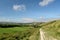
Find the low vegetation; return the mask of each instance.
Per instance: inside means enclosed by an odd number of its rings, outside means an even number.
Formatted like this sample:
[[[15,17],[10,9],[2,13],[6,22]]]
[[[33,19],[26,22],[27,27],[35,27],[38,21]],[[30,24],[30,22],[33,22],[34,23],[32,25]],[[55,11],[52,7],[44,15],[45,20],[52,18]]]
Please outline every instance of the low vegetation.
[[[15,27],[13,28],[0,28],[0,40],[29,40],[29,37],[32,36],[33,33],[37,31],[35,30],[39,30],[37,28],[33,28],[25,27]]]
[[[47,34],[47,35],[57,39],[58,40],[60,40],[60,20],[56,20],[51,22],[50,22],[43,24],[42,30],[43,29]]]
[[[34,38],[34,39],[37,39],[38,37],[37,35],[38,35],[38,31],[39,31],[39,29],[38,26],[26,23],[26,24],[20,24],[20,23],[17,24],[16,22],[15,24],[13,23],[13,24],[11,23],[10,24],[7,24],[7,23],[6,24],[3,24],[4,23],[0,24],[0,40],[31,40],[31,39]],[[29,37],[34,36],[32,38]],[[34,37],[35,37],[35,38]],[[37,38],[36,37],[37,37]]]
[[[60,40],[60,20],[57,20],[49,22],[36,23],[35,25],[32,23],[25,23],[27,24],[23,23],[22,24],[20,23],[16,24],[18,23],[13,24],[15,23],[11,24],[0,24],[0,40],[39,40],[40,38],[39,29],[42,28],[45,33],[46,31],[46,36],[48,37],[52,37],[58,39],[56,40]]]

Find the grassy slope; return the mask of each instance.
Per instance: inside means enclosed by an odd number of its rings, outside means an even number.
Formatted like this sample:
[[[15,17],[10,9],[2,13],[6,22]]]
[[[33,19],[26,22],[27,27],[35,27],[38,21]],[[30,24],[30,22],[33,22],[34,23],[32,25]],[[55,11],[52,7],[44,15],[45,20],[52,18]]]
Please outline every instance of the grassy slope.
[[[56,21],[49,22],[44,24],[42,24],[43,26],[42,28],[46,33],[47,31],[47,35],[51,36],[59,40],[60,40],[60,20],[56,20]]]
[[[35,32],[29,37],[29,40],[39,40],[39,29],[36,28]]]

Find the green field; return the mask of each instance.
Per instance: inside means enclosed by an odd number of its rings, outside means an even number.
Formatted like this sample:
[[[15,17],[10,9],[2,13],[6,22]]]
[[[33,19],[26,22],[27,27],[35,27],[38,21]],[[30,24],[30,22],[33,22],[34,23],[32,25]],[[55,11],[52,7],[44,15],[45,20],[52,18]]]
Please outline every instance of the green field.
[[[9,33],[13,32],[12,33],[23,31],[29,30],[31,28],[27,27],[14,27],[12,28],[0,28],[0,33],[7,33],[5,32]]]
[[[38,38],[37,34],[38,36],[38,28],[26,27],[15,27],[11,28],[0,28],[0,40],[30,40],[33,38],[35,39],[37,36]],[[32,35],[33,33],[34,35],[31,39],[30,38]],[[36,37],[34,38],[34,37],[35,35]],[[37,33],[36,33],[36,32],[37,32]],[[34,33],[35,33],[35,34],[34,34]]]

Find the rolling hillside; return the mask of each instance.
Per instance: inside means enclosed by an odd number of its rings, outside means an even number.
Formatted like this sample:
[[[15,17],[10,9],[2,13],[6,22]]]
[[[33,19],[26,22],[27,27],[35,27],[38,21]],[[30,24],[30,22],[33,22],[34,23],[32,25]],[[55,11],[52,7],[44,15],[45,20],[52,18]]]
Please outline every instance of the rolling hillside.
[[[60,40],[60,20],[57,20],[49,22],[39,25],[43,27],[41,29],[43,30],[45,37],[46,40]]]

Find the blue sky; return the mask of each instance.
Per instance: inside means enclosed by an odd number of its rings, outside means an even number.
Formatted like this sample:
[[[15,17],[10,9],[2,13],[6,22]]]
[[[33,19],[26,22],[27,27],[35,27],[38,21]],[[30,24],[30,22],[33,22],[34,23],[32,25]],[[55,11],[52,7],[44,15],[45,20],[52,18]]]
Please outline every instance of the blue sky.
[[[42,21],[43,20],[44,21],[48,19],[51,19],[49,20],[54,19],[59,19],[60,17],[60,0],[0,0],[0,21],[5,21],[18,22],[29,22],[38,21]]]

